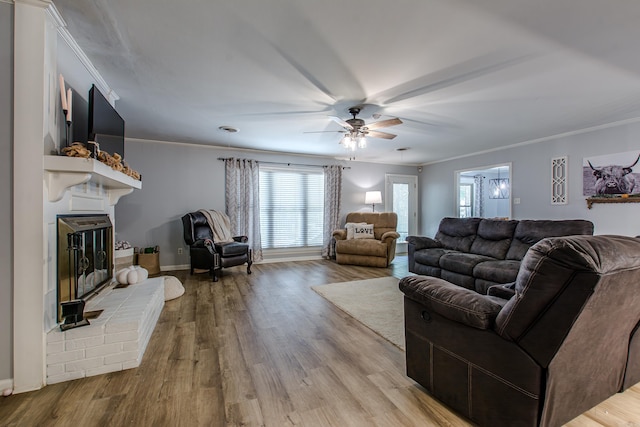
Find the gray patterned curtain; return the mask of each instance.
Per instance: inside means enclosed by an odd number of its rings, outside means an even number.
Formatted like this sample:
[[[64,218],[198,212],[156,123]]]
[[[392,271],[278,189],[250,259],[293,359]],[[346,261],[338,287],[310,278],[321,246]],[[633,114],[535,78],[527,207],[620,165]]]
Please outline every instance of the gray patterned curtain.
[[[473,207],[472,216],[477,217],[484,217],[484,176],[479,174],[474,176],[474,190]]]
[[[236,235],[246,235],[253,252],[253,261],[261,261],[263,258],[261,245],[260,222],[259,183],[259,167],[258,162],[254,160],[229,158],[225,160],[225,168],[226,190],[225,194],[226,212],[231,221],[232,232]]]
[[[325,202],[324,207],[323,234],[324,232],[323,242],[322,257],[329,259],[335,256],[334,246],[332,242],[332,232],[340,227],[341,192],[342,184],[342,166],[338,165],[324,166],[324,184]]]

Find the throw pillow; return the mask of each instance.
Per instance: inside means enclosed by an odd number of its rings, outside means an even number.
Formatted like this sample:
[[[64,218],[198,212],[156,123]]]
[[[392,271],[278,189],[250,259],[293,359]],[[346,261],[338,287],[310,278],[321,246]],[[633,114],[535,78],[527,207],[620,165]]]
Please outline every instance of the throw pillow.
[[[356,226],[365,225],[367,224],[365,223],[346,223],[345,227],[347,231],[347,240],[355,239],[354,238],[354,231]]]
[[[373,239],[375,238],[374,233],[374,225],[372,224],[366,224],[364,225],[357,225],[354,229],[354,239]]]

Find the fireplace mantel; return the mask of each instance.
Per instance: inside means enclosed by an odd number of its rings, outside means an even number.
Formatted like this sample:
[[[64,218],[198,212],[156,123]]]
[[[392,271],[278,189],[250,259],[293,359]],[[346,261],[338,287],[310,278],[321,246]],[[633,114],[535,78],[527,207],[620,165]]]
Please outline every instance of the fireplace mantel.
[[[120,172],[114,170],[101,162],[94,159],[90,159],[62,156],[44,156],[45,181],[48,191],[48,198],[51,203],[61,200],[67,190],[74,186],[88,182],[93,182],[102,186],[107,192],[110,205],[115,205],[122,196],[129,194],[135,189],[142,189],[142,182]]]

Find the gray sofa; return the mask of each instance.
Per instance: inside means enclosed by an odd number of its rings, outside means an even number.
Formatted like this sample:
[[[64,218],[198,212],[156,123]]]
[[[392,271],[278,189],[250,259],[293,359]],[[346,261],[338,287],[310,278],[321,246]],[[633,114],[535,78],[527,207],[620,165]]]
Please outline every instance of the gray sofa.
[[[405,294],[406,373],[423,386],[435,397],[481,426],[493,427],[536,426],[554,427],[562,425],[613,395],[640,382],[640,239],[620,236],[569,236],[544,239],[527,251],[510,294],[501,286],[491,287],[487,296],[430,276],[407,276],[400,281],[399,288]]]
[[[584,220],[508,220],[473,218],[453,218],[447,217],[442,219],[435,237],[407,236],[409,271],[416,274],[437,277],[485,295],[490,286],[514,282],[522,259],[529,248],[543,238],[573,235],[592,235],[594,227],[590,221]]]

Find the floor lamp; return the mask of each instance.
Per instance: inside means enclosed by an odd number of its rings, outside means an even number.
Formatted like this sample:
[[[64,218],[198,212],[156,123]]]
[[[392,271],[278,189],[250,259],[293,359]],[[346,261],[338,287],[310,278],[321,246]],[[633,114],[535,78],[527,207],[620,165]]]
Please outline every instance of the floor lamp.
[[[365,204],[372,204],[372,211],[375,212],[375,204],[378,203],[382,203],[382,200],[381,191],[367,191],[365,194]]]

